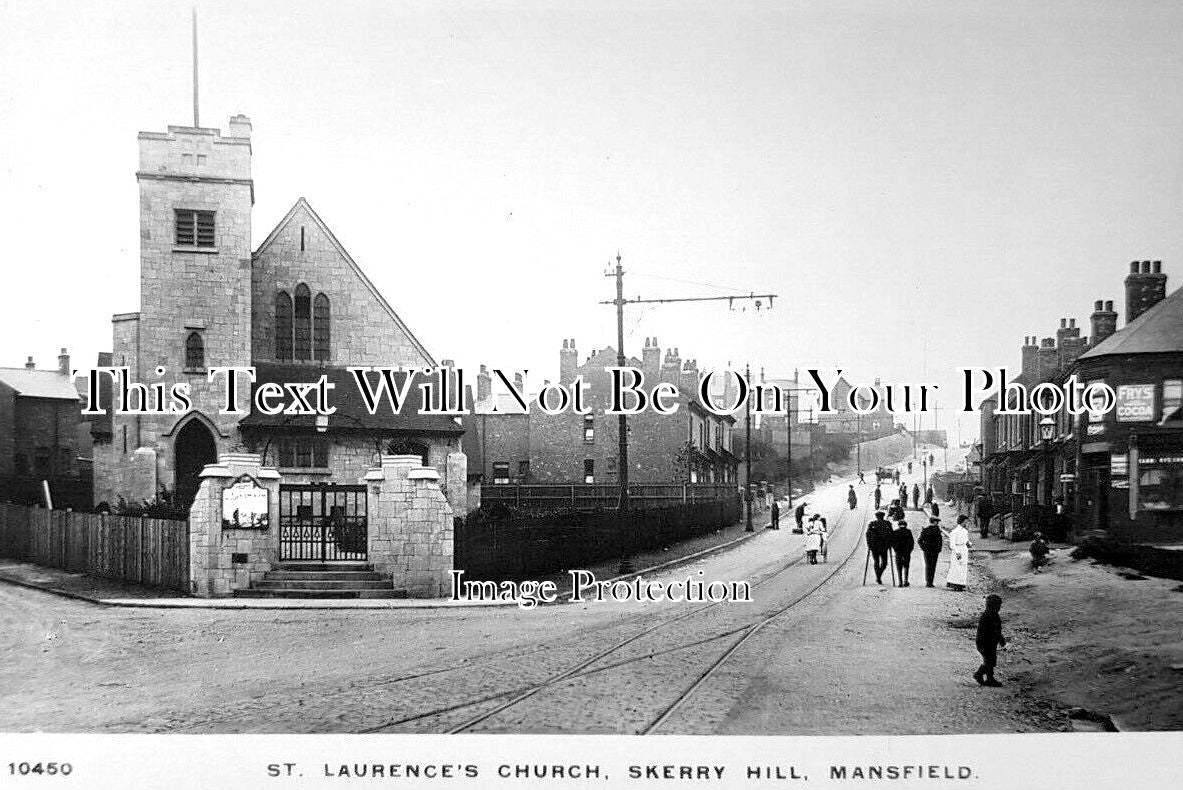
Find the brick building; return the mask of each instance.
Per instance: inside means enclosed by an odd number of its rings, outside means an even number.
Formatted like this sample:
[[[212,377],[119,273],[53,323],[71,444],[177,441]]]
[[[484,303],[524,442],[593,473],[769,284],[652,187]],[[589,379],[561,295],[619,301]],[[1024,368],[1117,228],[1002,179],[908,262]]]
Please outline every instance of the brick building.
[[[79,417],[79,397],[73,381],[69,354],[62,348],[56,370],[38,370],[31,356],[23,368],[0,368],[0,498],[16,501],[42,502],[42,481],[48,482],[54,506],[80,508],[89,506],[91,494],[90,443],[88,427]]]
[[[1116,408],[1105,414],[1086,413],[1075,418],[1062,409],[1052,420],[1050,440],[1044,441],[1040,431],[1041,414],[1001,415],[995,398],[981,405],[981,472],[983,488],[1005,512],[1035,505],[1050,509],[1060,499],[1069,513],[1076,536],[1094,530],[1128,541],[1183,541],[1183,288],[1166,297],[1166,278],[1159,261],[1134,261],[1126,278],[1126,326],[1117,330],[1118,315],[1112,301],[1096,300],[1091,318],[1091,338],[1082,337],[1074,319],[1062,318],[1055,337],[1027,336],[1021,349],[1021,373],[1012,380],[1031,388],[1045,381],[1060,387],[1074,374],[1081,383],[1105,382],[1117,392]]]
[[[453,417],[420,417],[412,404],[399,414],[370,417],[357,401],[355,388],[344,367],[355,365],[430,367],[436,363],[308,203],[302,197],[256,249],[251,250],[253,196],[251,122],[241,114],[230,119],[228,130],[170,126],[167,132],[139,133],[140,247],[141,302],[138,312],[114,315],[111,364],[129,367],[131,380],[147,384],[187,382],[194,407],[184,414],[108,415],[96,421],[95,500],[109,502],[150,500],[162,490],[173,491],[181,508],[194,499],[202,467],[235,450],[262,452],[264,466],[278,466],[288,481],[356,484],[373,464],[378,451],[419,454],[441,473],[441,486],[454,502],[464,497],[464,460],[458,443],[462,429]],[[257,387],[265,382],[315,381],[323,372],[337,385],[333,402],[340,411],[319,422],[313,417],[274,418],[252,412],[246,417],[220,413],[223,384],[206,381],[210,366],[253,366],[258,370]],[[239,388],[251,389],[243,377]]]
[[[610,391],[610,377],[605,367],[617,365],[617,352],[612,346],[597,350],[580,364],[575,340],[563,340],[558,384],[567,385],[580,375],[588,386],[586,415],[570,409],[550,416],[533,406],[527,415],[515,409],[506,396],[492,394],[489,374],[482,365],[475,396],[470,396],[472,415],[465,417],[464,447],[471,473],[489,483],[615,483],[618,479],[618,416],[604,414]],[[674,415],[661,415],[650,410],[628,417],[630,483],[735,483],[737,460],[731,448],[735,417],[714,415],[697,402],[699,371],[695,360],[682,360],[677,349],[666,350],[664,358],[655,338],[646,338],[641,359],[629,358],[627,364],[643,370],[647,387],[660,380],[679,385],[679,408]]]

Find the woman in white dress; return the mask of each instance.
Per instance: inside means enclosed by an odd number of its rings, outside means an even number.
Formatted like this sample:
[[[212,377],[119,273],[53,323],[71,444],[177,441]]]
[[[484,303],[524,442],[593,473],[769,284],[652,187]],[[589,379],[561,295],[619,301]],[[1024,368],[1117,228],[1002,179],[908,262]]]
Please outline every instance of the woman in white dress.
[[[806,534],[806,551],[810,564],[817,564],[817,556],[819,552],[824,552],[826,538],[828,532],[825,519],[815,513],[809,522]]]
[[[947,576],[947,587],[959,591],[964,591],[967,585],[968,565],[968,556],[970,544],[968,531],[963,524],[968,520],[968,516],[962,515],[958,517],[957,524],[948,535],[948,539],[951,550],[950,564]]]

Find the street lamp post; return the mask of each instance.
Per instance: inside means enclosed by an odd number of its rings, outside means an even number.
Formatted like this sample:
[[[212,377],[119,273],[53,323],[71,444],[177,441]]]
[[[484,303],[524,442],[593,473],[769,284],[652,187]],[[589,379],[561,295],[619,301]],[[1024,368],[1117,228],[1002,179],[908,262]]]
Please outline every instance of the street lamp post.
[[[1043,492],[1043,499],[1048,501],[1052,485],[1052,471],[1050,467],[1050,454],[1051,442],[1054,436],[1056,424],[1054,419],[1046,415],[1039,423],[1040,437],[1042,442],[1044,475],[1046,482]],[[1042,504],[1049,504],[1045,500]]]

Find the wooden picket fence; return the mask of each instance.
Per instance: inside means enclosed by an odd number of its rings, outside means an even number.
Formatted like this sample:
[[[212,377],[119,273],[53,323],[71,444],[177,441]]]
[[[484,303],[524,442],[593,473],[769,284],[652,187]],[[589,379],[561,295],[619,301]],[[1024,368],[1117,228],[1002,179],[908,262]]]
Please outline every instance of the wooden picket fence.
[[[185,592],[189,590],[189,524],[185,521],[52,510],[0,502],[0,556],[74,572]]]

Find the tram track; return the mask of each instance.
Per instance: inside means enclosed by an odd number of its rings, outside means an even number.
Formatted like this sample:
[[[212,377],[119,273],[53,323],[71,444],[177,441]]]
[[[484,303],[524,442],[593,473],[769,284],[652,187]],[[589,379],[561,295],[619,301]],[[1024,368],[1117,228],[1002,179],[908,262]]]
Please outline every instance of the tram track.
[[[804,601],[845,566],[861,542],[861,532],[852,536],[852,551],[819,582],[787,605],[759,615],[755,621],[721,623],[710,629],[713,613],[729,617],[737,610],[714,601],[668,617],[612,642],[610,646],[534,680],[520,677],[541,667],[530,659],[557,657],[586,645],[586,636],[563,640],[562,644],[547,643],[530,649],[509,651],[393,677],[372,677],[333,688],[263,695],[222,709],[224,713],[166,728],[170,731],[207,731],[254,719],[261,711],[283,703],[292,693],[298,693],[304,713],[316,720],[329,716],[342,699],[351,699],[349,717],[335,716],[336,725],[358,733],[409,731],[460,733],[486,729],[500,718],[530,710],[552,692],[573,693],[579,684],[605,678],[640,665],[640,674],[655,671],[644,663],[656,660],[697,661],[693,651],[733,639],[702,673],[694,669],[695,682],[662,707],[653,721],[637,731],[648,732],[658,728],[732,656],[767,623]],[[767,585],[805,562],[803,554],[765,571],[751,581],[753,590]],[[695,638],[661,643],[671,626],[694,621]],[[381,707],[434,700],[440,703],[418,711],[410,710],[388,717],[381,717]],[[619,623],[597,627],[602,634],[635,625],[646,616],[640,613]],[[851,514],[859,511],[842,510],[831,531],[831,539],[847,530]],[[476,683],[489,693],[452,694]],[[472,673],[462,681],[447,680],[457,672]],[[658,644],[646,644],[646,638],[653,638]],[[454,721],[463,712],[468,718]],[[625,675],[625,684],[634,679]]]
[[[770,622],[801,603],[816,592],[848,563],[862,543],[857,533],[853,538],[850,552],[819,582],[787,604],[761,616],[758,620],[690,641],[644,651],[638,655],[605,664],[600,663],[626,648],[675,624],[700,615],[718,606],[719,602],[710,603],[661,621],[563,670],[540,682],[398,718],[361,730],[369,733],[387,731],[403,725],[414,724],[462,710],[503,700],[491,708],[443,730],[450,734],[468,732],[498,716],[522,705],[538,695],[593,676],[630,666],[656,657],[671,655],[734,636],[739,636],[690,686],[675,697],[642,732],[651,732],[662,724],[713,675],[715,671],[749,639]],[[804,556],[800,556],[763,576],[752,584],[753,589],[764,585],[805,561]],[[852,512],[865,515],[865,506],[857,511],[841,511],[830,536],[838,533]]]

